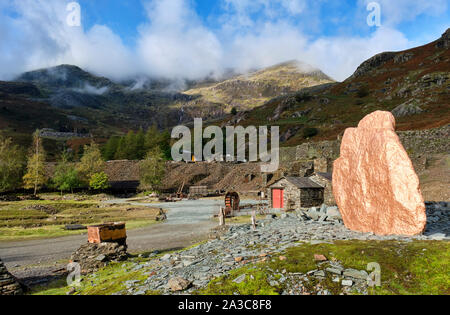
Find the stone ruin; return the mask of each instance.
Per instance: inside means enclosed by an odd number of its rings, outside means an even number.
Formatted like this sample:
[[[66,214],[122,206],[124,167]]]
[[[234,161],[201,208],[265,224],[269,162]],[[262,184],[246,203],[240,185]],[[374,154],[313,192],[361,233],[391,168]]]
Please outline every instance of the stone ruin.
[[[361,232],[370,232],[380,235],[405,235],[409,236],[421,234],[425,230],[426,220],[426,213],[424,201],[420,189],[418,176],[415,172],[411,161],[403,147],[395,131],[395,117],[389,112],[377,111],[365,117],[359,124],[357,128],[350,128],[346,130],[342,141],[340,158],[334,162],[333,180],[333,193],[347,228]]]
[[[19,295],[23,294],[23,290],[21,285],[18,282],[14,276],[9,273],[1,259],[0,260],[0,295]]]
[[[89,243],[84,244],[74,253],[73,253],[70,260],[74,262],[80,263],[81,273],[86,274],[94,272],[106,266],[111,262],[117,262],[126,260],[128,258],[127,249],[126,245],[120,245],[114,242],[104,242],[99,244]]]

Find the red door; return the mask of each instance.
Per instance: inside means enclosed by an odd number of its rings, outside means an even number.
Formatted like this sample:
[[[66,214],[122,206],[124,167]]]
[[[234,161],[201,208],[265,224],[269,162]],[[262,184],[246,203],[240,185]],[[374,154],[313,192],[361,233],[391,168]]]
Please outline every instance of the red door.
[[[284,207],[284,190],[282,189],[273,189],[272,192],[272,205],[274,209],[283,209]]]

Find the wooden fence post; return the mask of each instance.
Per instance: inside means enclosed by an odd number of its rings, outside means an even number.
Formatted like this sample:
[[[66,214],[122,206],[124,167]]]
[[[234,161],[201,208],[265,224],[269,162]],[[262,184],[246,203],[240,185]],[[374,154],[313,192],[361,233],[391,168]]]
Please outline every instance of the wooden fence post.
[[[253,209],[251,217],[252,229],[255,230],[256,228],[256,211],[254,210]]]
[[[224,210],[221,206],[220,208],[219,215],[218,214],[219,220],[219,226],[225,226],[225,217]]]

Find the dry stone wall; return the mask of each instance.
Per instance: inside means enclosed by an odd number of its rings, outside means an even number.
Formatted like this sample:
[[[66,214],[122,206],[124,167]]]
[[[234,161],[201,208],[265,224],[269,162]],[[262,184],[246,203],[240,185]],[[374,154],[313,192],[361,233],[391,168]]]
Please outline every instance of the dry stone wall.
[[[403,131],[397,132],[402,144],[412,161],[417,172],[420,172],[426,167],[427,157],[436,154],[448,154],[450,151],[450,124],[442,127],[428,130]],[[280,153],[280,160],[283,167],[290,168],[296,168],[297,166],[296,162],[303,161],[303,165],[309,161],[319,159],[325,159],[333,161],[339,157],[340,153],[341,139],[333,141],[328,141],[305,143],[296,147],[285,148],[281,148]],[[292,172],[288,172],[299,176],[297,169]],[[332,171],[328,168],[327,172]]]
[[[0,295],[20,295],[24,292],[23,291],[21,286],[13,276],[9,273],[4,264],[0,258]]]
[[[324,187],[324,203],[327,205],[332,206],[336,205],[336,202],[333,194],[332,187],[332,182],[319,175],[316,174],[310,177],[311,181],[312,180],[323,187]]]

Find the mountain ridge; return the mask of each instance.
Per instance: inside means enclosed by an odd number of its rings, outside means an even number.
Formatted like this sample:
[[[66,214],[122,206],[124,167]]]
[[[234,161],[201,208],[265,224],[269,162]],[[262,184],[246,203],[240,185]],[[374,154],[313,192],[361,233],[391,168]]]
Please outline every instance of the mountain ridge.
[[[197,116],[224,126],[228,124],[257,125],[277,124],[281,126],[283,146],[294,145],[304,142],[333,139],[367,113],[378,109],[392,111],[397,117],[399,130],[408,130],[438,127],[448,123],[449,112],[450,40],[450,29],[440,38],[429,44],[398,52],[385,52],[374,56],[363,62],[348,79],[342,82],[336,82],[321,71],[296,61],[290,61],[242,74],[230,71],[223,79],[207,78],[203,80],[186,82],[185,89],[169,89],[174,82],[143,77],[130,79],[118,82],[92,74],[76,66],[64,65],[27,72],[21,75],[13,82],[0,82],[0,124],[6,133],[13,136],[29,134],[32,128],[45,128],[86,130],[99,138],[107,138],[112,135],[156,125],[160,128],[168,128],[180,124],[188,124]],[[318,135],[304,138],[305,129],[317,129]],[[232,107],[236,108],[237,115],[230,114]],[[42,106],[42,114],[35,111]]]
[[[392,111],[396,117],[398,130],[430,129],[450,124],[450,28],[438,39],[425,45],[398,52],[384,52],[376,55],[363,62],[350,77],[343,81],[314,90],[304,89],[292,94],[275,98],[248,112],[239,119],[239,123],[245,125],[254,125],[273,124],[280,125],[285,146],[296,145],[308,141],[335,140],[346,128],[355,126],[364,116],[376,110]],[[317,129],[312,137],[303,131],[312,128]],[[224,125],[235,122],[235,118],[231,117],[221,123]]]
[[[239,111],[245,111],[262,105],[273,97],[288,94],[303,88],[315,86],[327,83],[336,82],[326,75],[320,70],[298,61],[290,61],[278,64],[266,68],[235,76],[226,80],[206,86],[192,89],[182,92],[196,98],[192,101],[174,104],[175,107],[183,108],[185,112],[193,112],[192,115],[205,116],[202,107],[209,106],[221,107],[224,114],[229,113],[234,108]]]

